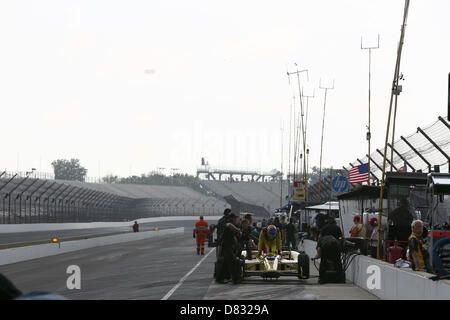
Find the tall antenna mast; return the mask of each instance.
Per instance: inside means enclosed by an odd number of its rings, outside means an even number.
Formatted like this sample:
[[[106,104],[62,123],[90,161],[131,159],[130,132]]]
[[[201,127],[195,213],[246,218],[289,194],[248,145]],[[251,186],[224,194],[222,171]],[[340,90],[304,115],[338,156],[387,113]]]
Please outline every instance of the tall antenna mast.
[[[304,143],[303,144],[304,153],[303,151],[304,157],[304,168],[303,173],[304,171],[304,176],[303,180],[305,181],[305,184],[307,184],[307,168],[306,149],[306,144],[307,130],[308,116],[309,102],[309,98],[314,98],[315,94],[315,88],[312,96],[304,95],[303,96],[305,99],[306,97],[306,104],[305,123],[305,127],[303,139]]]
[[[322,163],[323,145],[324,125],[326,107],[326,103],[327,91],[330,90],[334,89],[334,79],[332,87],[322,87],[321,82],[321,78],[320,81],[319,88],[324,90],[324,106],[323,115],[322,130],[321,141],[320,160],[319,178],[318,195],[318,201],[320,204],[321,198],[321,183],[322,167]]]
[[[308,71],[307,69],[301,70],[298,69],[298,67],[297,63],[294,63],[296,67],[296,71],[289,73],[288,71],[288,76],[292,74],[296,74],[297,75],[298,85],[298,92],[300,104],[301,119],[300,127],[303,134],[304,129],[303,122],[303,118],[304,112],[303,108],[302,95],[300,81],[300,73],[305,72],[307,73],[308,81],[309,79]],[[298,154],[294,154],[294,159],[296,159],[297,155]],[[294,170],[297,170],[295,169],[296,163],[294,163],[294,164]],[[294,174],[294,182],[295,180],[295,172]],[[296,146],[294,150],[297,150]],[[295,117],[295,112],[294,114],[294,119]],[[296,145],[298,142],[297,140]],[[304,136],[304,134],[301,135]],[[296,160],[293,161],[296,162]]]
[[[371,153],[371,143],[370,145],[371,137],[371,56],[372,50],[380,48],[379,47],[380,41],[380,37],[378,34],[378,39],[377,46],[363,47],[363,40],[361,36],[361,49],[364,50],[368,50],[369,54],[369,69],[368,67],[369,73],[369,81],[368,100],[368,122],[366,138],[368,142],[368,155],[372,154]],[[370,159],[368,156],[368,185],[370,185]]]

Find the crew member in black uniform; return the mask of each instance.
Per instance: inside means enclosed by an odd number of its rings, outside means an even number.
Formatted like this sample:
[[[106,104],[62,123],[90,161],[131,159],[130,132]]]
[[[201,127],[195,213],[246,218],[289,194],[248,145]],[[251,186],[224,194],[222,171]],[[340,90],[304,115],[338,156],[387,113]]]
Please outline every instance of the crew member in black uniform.
[[[216,280],[219,282],[226,283],[232,279],[234,283],[238,283],[241,281],[240,274],[240,265],[241,263],[240,256],[236,256],[239,249],[239,244],[238,239],[241,235],[240,231],[236,226],[238,222],[238,216],[233,213],[228,214],[231,222],[227,223],[223,232],[220,249],[220,257],[223,257],[222,273],[218,271]]]
[[[247,259],[251,259],[252,255],[251,253],[252,249],[257,251],[257,247],[255,244],[253,238],[255,237],[250,233],[252,233],[252,229],[251,228],[250,223],[247,219],[243,219],[241,223],[241,235],[239,238],[240,248],[238,253],[237,251],[237,256],[239,257],[242,250],[246,250],[247,254],[246,255]]]
[[[318,239],[316,259],[320,258],[321,260],[319,270],[319,283],[345,283],[345,272],[344,274],[341,258],[341,246],[339,240],[342,236],[342,232],[335,222],[335,218],[329,217],[327,220],[327,225],[324,226],[320,232]]]

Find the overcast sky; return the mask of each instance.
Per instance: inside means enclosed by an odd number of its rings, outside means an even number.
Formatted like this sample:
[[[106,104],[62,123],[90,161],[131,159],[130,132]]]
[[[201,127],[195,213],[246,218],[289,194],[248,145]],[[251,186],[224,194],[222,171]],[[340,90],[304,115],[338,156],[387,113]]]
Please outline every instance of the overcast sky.
[[[199,0],[103,1],[13,1],[1,0],[0,5],[0,125],[1,148],[0,169],[28,171],[32,167],[51,173],[51,161],[60,158],[79,158],[91,177],[112,173],[124,176],[152,171],[159,167],[179,168],[181,172],[194,173],[202,157],[206,157],[211,166],[265,170],[280,168],[281,126],[284,126],[284,165],[287,169],[289,113],[294,87],[289,85],[285,70],[294,71],[296,62],[300,69],[309,69],[309,83],[303,73],[301,78],[306,94],[316,93],[310,103],[308,142],[311,151],[310,166],[318,165],[324,92],[318,89],[320,78],[325,85],[335,79],[335,89],[328,92],[325,125],[323,165],[339,168],[366,154],[365,128],[367,123],[368,52],[360,49],[361,35],[366,46],[375,45],[379,33],[382,46],[372,54],[372,141],[374,146],[383,148],[390,93],[404,4],[404,0],[224,1]],[[446,114],[447,98],[447,78],[450,71],[450,18],[450,0],[412,0],[404,46],[401,70],[405,77],[399,101],[397,135],[406,135]]]

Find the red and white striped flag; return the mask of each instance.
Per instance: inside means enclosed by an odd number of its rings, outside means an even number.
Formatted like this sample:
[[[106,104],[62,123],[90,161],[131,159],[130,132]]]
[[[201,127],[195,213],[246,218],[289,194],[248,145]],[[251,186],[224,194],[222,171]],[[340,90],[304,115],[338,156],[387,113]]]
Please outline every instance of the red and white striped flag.
[[[366,182],[368,181],[368,175],[369,177],[368,168],[368,163],[364,164],[362,164],[358,166],[354,167],[352,167],[349,171],[349,182],[352,184]]]

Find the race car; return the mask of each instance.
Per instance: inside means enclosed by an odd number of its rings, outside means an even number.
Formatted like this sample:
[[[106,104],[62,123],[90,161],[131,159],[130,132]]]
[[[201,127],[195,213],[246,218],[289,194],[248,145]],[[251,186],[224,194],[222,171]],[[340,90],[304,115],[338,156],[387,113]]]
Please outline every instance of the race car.
[[[242,258],[245,259],[242,268],[241,274],[243,278],[251,276],[260,276],[264,279],[273,278],[278,278],[281,276],[296,276],[300,279],[309,279],[309,258],[307,254],[303,252],[292,251],[282,251],[280,255],[263,254],[257,257],[257,251],[251,251],[251,257],[247,257],[247,252],[245,249],[242,253]]]

